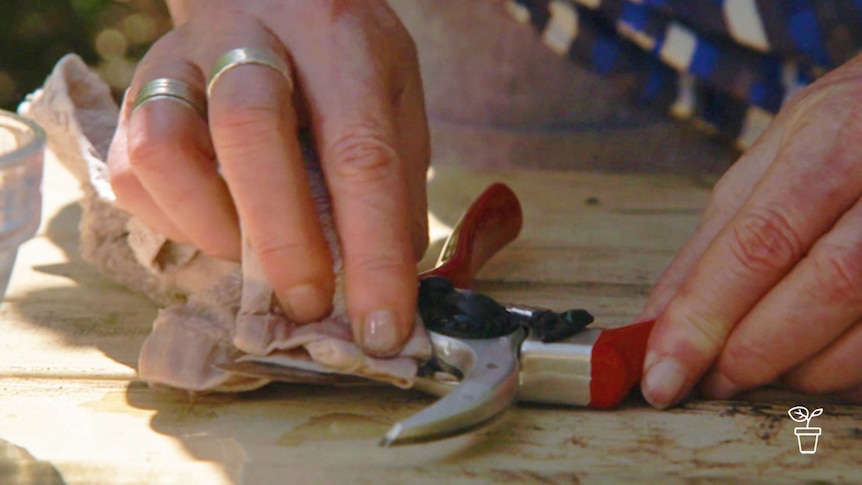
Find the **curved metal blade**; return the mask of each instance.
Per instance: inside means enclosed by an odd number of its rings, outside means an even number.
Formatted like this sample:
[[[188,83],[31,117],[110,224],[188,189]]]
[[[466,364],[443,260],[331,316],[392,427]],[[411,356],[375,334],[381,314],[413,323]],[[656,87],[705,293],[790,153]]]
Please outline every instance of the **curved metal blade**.
[[[524,338],[523,330],[513,334],[491,339],[458,339],[430,332],[436,359],[446,366],[457,369],[465,376],[454,389],[428,408],[394,425],[381,442],[381,446],[389,446],[431,441],[464,433],[482,426],[501,414],[515,400],[519,382],[519,348]],[[444,393],[451,388],[443,385],[422,386],[433,393]]]

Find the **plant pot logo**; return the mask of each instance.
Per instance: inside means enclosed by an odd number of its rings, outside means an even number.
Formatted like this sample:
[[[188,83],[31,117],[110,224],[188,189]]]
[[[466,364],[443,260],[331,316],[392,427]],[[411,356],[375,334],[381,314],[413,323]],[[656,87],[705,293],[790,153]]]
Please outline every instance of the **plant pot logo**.
[[[810,423],[813,418],[822,414],[824,409],[818,408],[810,412],[806,407],[799,405],[788,410],[788,414],[793,421],[800,423],[805,423],[805,427],[796,427],[793,432],[797,437],[800,454],[814,454],[816,453],[821,431],[821,427],[811,427]]]

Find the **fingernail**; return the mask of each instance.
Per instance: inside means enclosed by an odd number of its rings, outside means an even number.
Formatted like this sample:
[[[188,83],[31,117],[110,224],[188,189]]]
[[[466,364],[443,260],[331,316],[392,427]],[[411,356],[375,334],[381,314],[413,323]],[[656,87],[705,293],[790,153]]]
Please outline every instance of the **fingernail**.
[[[303,284],[288,289],[281,300],[282,305],[288,317],[292,320],[299,323],[305,323],[319,320],[326,316],[330,310],[331,302],[329,298],[322,288],[312,284]]]
[[[658,360],[659,356],[656,352],[649,352],[644,359],[644,363],[643,367],[644,371],[648,371]]]
[[[399,330],[395,313],[389,310],[380,310],[368,314],[365,318],[362,329],[362,338],[361,342],[364,349],[371,354],[378,356],[389,356],[393,355],[399,351],[401,342]]]
[[[642,391],[644,396],[651,405],[659,409],[663,409],[675,403],[678,395],[680,394],[686,381],[686,374],[684,369],[675,359],[667,358],[660,360],[649,368],[642,382]]]
[[[735,383],[730,380],[721,373],[716,371],[711,373],[704,381],[703,388],[705,393],[713,399],[727,399],[737,394],[740,390]]]

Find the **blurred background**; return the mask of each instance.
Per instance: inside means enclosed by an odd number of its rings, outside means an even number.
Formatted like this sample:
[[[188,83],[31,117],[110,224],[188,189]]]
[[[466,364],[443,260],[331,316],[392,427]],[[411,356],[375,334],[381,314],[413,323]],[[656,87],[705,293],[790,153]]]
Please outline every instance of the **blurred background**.
[[[13,110],[26,94],[40,86],[58,59],[67,53],[74,52],[80,55],[118,92],[122,92],[130,81],[136,61],[144,54],[151,43],[169,29],[171,25],[163,0],[1,0],[0,5],[0,108]]]
[[[605,78],[554,53],[544,45],[532,26],[515,21],[502,0],[388,0],[414,38],[418,49],[432,139],[433,163],[479,166],[692,173],[720,173],[737,157],[732,145],[703,135],[690,124],[673,120],[664,113],[631,102],[612,78]],[[136,63],[152,43],[172,27],[164,0],[0,0],[0,109],[14,110],[26,94],[40,87],[58,59],[71,51],[80,55],[111,85],[118,99],[131,80]]]

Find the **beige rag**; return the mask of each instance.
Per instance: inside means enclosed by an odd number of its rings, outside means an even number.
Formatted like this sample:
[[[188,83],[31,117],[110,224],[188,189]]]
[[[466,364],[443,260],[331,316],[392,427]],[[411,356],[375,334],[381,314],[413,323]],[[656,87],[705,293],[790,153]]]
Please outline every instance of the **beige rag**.
[[[81,182],[84,194],[81,204],[84,211],[80,225],[82,257],[110,278],[143,293],[162,306],[139,356],[139,375],[150,383],[194,391],[242,391],[258,388],[270,382],[267,378],[242,375],[221,369],[218,364],[253,361],[323,374],[334,373],[366,377],[407,388],[412,385],[419,361],[430,357],[430,342],[418,316],[415,329],[403,351],[395,358],[381,359],[364,354],[355,343],[345,311],[339,247],[332,220],[328,195],[317,161],[307,156],[306,166],[320,218],[334,258],[337,286],[332,315],[320,321],[305,325],[291,324],[273,303],[273,293],[253,252],[244,241],[242,264],[211,258],[190,246],[172,242],[118,207],[108,179],[107,154],[120,114],[107,85],[74,54],[61,59],[41,89],[30,95],[18,110],[42,125],[48,134],[50,150]]]

